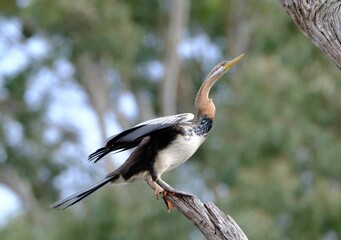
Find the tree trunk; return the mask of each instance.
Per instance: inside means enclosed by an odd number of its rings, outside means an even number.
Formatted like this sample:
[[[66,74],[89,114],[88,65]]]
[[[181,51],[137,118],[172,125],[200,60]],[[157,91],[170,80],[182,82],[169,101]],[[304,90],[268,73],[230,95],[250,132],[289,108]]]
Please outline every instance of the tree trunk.
[[[165,75],[163,83],[161,92],[162,96],[162,100],[163,114],[166,115],[176,114],[176,108],[177,90],[180,73],[181,60],[178,54],[177,49],[179,41],[186,25],[189,11],[189,0],[176,0],[170,2],[172,6],[170,13],[170,20],[169,27],[166,40],[167,44],[165,62]]]
[[[341,69],[341,1],[337,0],[318,1],[314,0],[279,0],[280,3],[306,37],[307,37],[318,47]]]
[[[248,4],[249,0],[240,0],[236,1],[232,1],[230,6],[233,10],[229,15],[225,15],[226,19],[225,21],[230,24],[226,24],[225,31],[225,35],[227,43],[229,47],[229,54],[232,56],[237,56],[242,53],[246,52],[250,44],[251,38],[250,24],[249,19],[245,17],[252,13],[252,7]]]
[[[94,63],[89,55],[83,54],[78,58],[77,63],[80,79],[81,84],[84,88],[87,93],[90,102],[93,109],[96,114],[98,120],[101,137],[103,144],[107,140],[106,127],[105,114],[109,107],[109,100],[110,90],[108,82],[104,74],[98,66]],[[106,161],[106,166],[108,173],[114,169],[111,161]]]

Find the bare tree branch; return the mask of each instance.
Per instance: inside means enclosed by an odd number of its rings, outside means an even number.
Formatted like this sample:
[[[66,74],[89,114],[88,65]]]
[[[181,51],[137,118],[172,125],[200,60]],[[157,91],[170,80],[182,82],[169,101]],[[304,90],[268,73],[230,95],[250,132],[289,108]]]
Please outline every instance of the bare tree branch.
[[[230,216],[225,214],[216,206],[212,203],[203,203],[195,196],[175,196],[169,193],[166,197],[173,205],[175,207],[191,221],[204,235],[207,239],[212,240],[219,240],[223,239],[232,240],[244,240],[248,239],[242,230],[234,220]]]
[[[318,47],[341,69],[341,1],[337,0],[304,0],[306,1],[298,0],[279,0],[280,3],[306,37],[307,37]]]

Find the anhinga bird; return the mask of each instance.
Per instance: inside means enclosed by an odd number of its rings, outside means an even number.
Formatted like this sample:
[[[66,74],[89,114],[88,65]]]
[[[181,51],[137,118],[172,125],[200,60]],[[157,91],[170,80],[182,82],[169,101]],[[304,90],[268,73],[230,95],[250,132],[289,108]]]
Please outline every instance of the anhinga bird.
[[[56,208],[64,209],[78,202],[95,191],[108,183],[127,183],[144,180],[155,190],[156,199],[162,192],[164,197],[169,193],[176,195],[191,195],[176,190],[171,187],[160,178],[162,174],[176,168],[190,158],[204,141],[211,129],[215,116],[215,106],[213,102],[209,97],[210,90],[215,82],[219,79],[235,64],[241,59],[244,53],[230,61],[224,61],[215,66],[208,75],[204,81],[198,92],[195,100],[196,116],[195,120],[191,122],[194,118],[193,113],[186,113],[152,119],[141,123],[110,138],[104,147],[100,148],[89,156],[89,161],[96,162],[111,152],[124,151],[130,149],[135,148],[129,157],[122,165],[112,172],[108,174],[105,178],[83,190],[63,200],[57,201],[50,206]],[[165,200],[168,210],[172,207],[170,203]]]

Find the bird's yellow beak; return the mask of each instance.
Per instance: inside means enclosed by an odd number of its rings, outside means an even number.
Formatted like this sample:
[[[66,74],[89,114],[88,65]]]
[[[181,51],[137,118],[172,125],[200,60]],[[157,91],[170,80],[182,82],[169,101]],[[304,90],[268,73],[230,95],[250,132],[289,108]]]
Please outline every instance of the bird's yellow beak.
[[[246,54],[243,54],[239,55],[239,56],[235,58],[230,61],[226,62],[225,66],[224,67],[225,72],[229,70],[232,66],[241,60],[241,58]]]

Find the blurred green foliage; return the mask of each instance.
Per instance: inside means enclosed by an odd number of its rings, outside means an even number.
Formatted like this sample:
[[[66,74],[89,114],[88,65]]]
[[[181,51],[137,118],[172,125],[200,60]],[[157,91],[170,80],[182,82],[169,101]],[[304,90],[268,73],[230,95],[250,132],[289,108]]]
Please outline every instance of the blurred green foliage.
[[[244,1],[245,8],[238,12],[236,1],[210,0],[191,1],[188,35],[205,33],[220,47],[223,53],[233,52],[229,29],[238,28],[236,21],[246,21],[249,40],[245,47],[246,55],[234,71],[227,74],[229,82],[219,81],[220,87],[214,89],[212,96],[216,103],[217,113],[216,121],[211,136],[187,165],[194,166],[193,180],[177,171],[167,174],[170,182],[181,187],[184,180],[190,182],[199,177],[203,177],[203,185],[195,189],[195,195],[208,190],[214,195],[214,202],[224,211],[231,215],[242,228],[250,239],[339,239],[341,235],[341,137],[341,85],[339,69],[305,38],[275,1]],[[16,17],[22,21],[24,33],[30,32],[26,37],[41,34],[48,38],[54,47],[49,60],[35,63],[35,67],[4,81],[9,100],[0,100],[2,124],[10,118],[20,123],[23,128],[24,141],[19,149],[6,144],[4,128],[0,128],[0,137],[9,160],[0,163],[2,169],[10,165],[32,184],[35,196],[43,207],[57,198],[57,190],[52,183],[66,166],[53,161],[52,153],[66,141],[78,141],[72,132],[64,130],[59,142],[47,145],[42,136],[49,123],[44,122],[42,117],[48,106],[48,100],[37,109],[31,109],[26,105],[24,97],[30,74],[36,68],[48,65],[59,55],[68,58],[76,65],[79,57],[85,54],[95,61],[105,61],[108,66],[119,71],[130,91],[136,94],[140,88],[150,92],[153,105],[157,107],[157,84],[139,72],[136,66],[155,59],[162,62],[165,51],[165,39],[168,23],[170,1],[124,1],[112,0],[100,1],[34,0],[24,7],[13,5],[13,1],[4,1],[0,13],[7,17]],[[150,189],[141,183],[134,186],[107,187],[72,209],[60,212],[41,207],[39,220],[32,221],[30,215],[23,213],[0,228],[0,239],[169,239],[199,239],[204,237],[176,210],[168,214],[161,200],[156,202]],[[183,64],[183,71],[193,78],[193,84],[198,87],[207,72],[195,62],[199,59],[190,59]],[[41,168],[48,169],[47,177],[42,179],[36,174]],[[179,101],[193,101],[194,93]]]

